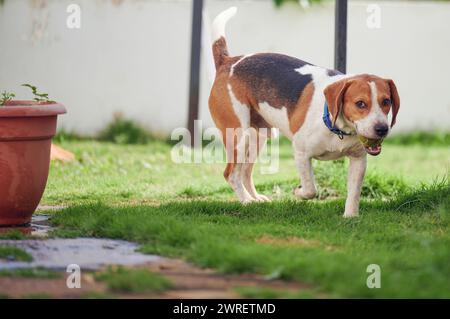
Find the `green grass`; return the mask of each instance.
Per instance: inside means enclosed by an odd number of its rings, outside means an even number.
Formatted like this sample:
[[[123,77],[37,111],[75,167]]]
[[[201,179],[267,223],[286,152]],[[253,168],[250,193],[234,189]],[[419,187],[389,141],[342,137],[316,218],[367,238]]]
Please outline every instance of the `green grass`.
[[[9,246],[0,246],[0,260],[2,259],[12,261],[19,261],[30,262],[33,260],[32,256],[25,251],[21,249],[15,247]]]
[[[73,232],[69,235],[85,235],[99,237],[121,238],[142,243],[142,251],[170,256],[181,256],[204,267],[212,267],[224,272],[252,272],[268,275],[276,273],[279,278],[309,283],[320,287],[322,292],[349,297],[450,297],[448,279],[450,275],[449,228],[450,193],[448,184],[423,189],[409,193],[385,203],[364,202],[362,216],[358,219],[347,220],[342,218],[343,200],[306,203],[284,201],[268,204],[255,204],[244,206],[237,203],[202,201],[172,203],[159,206],[112,207],[101,205],[88,205],[69,208],[55,216],[56,223]],[[281,239],[294,237],[319,241],[324,244],[320,246],[286,245],[267,245],[258,243],[258,239],[268,235]],[[367,289],[366,284],[366,267],[373,263],[380,264],[383,272],[383,289]],[[64,235],[64,229],[57,234]],[[336,247],[330,250],[322,247]]]
[[[310,201],[296,201],[291,190],[299,184],[290,146],[286,142],[281,143],[279,173],[272,175],[260,175],[258,164],[254,178],[258,189],[273,198],[273,202],[243,206],[236,202],[233,193],[222,178],[223,164],[174,164],[170,158],[170,144],[156,140],[145,145],[124,145],[91,141],[63,140],[62,146],[74,152],[78,160],[71,164],[53,163],[43,203],[50,205],[68,205],[67,209],[57,212],[52,220],[59,227],[54,234],[65,237],[84,236],[119,238],[141,243],[143,252],[183,258],[203,267],[211,267],[221,272],[242,273],[256,273],[266,276],[305,283],[313,287],[313,296],[348,297],[450,297],[450,213],[448,173],[450,158],[448,146],[386,143],[380,157],[369,157],[369,166],[364,184],[360,218],[347,220],[342,218],[346,188],[347,160],[314,163],[320,198]],[[381,266],[382,289],[367,289],[367,266],[374,263]],[[119,287],[133,283],[138,275],[128,274],[109,276],[117,279]],[[260,239],[269,236],[275,243],[264,243]],[[257,293],[246,290],[248,295]]]
[[[116,204],[164,203],[179,200],[205,199],[220,200],[234,200],[234,196],[230,188],[223,178],[224,164],[177,164],[171,161],[171,146],[164,141],[156,141],[146,145],[122,145],[92,141],[73,141],[67,140],[60,145],[76,153],[77,161],[68,164],[60,163],[52,164],[47,188],[42,203],[46,205],[68,205],[92,203],[98,201]],[[394,196],[405,191],[409,187],[431,182],[437,178],[447,175],[450,163],[448,147],[439,146],[431,147],[390,145],[385,144],[381,155],[377,157],[370,157],[363,193],[367,197],[377,199]],[[280,160],[278,174],[263,175],[259,172],[262,165],[257,165],[255,171],[255,181],[259,189],[272,197],[284,199],[293,199],[292,191],[299,183],[290,145],[282,143],[280,150]],[[346,195],[347,160],[330,162],[314,162],[316,177],[318,181],[320,199]]]
[[[27,238],[28,237],[18,230],[10,230],[12,231],[1,232],[0,235],[0,240],[19,240]]]
[[[52,270],[41,268],[19,268],[21,269],[16,269],[8,270],[10,269],[0,270],[0,277],[25,278],[37,278],[52,279],[59,278],[63,275],[60,273]]]
[[[134,293],[161,292],[168,289],[173,285],[165,278],[161,276],[144,269],[129,269],[121,267],[114,269],[110,267],[105,271],[95,275],[95,279],[102,282],[105,282],[108,288],[111,292]]]
[[[388,138],[386,141],[387,143],[395,145],[414,145],[441,146],[450,147],[450,132],[441,131],[431,132],[427,132],[420,131],[405,134],[407,133],[398,134]]]
[[[113,142],[119,144],[147,144],[155,141],[156,139],[151,133],[147,131],[131,120],[125,119],[119,114],[117,114],[114,119],[98,136],[99,140],[104,141]]]

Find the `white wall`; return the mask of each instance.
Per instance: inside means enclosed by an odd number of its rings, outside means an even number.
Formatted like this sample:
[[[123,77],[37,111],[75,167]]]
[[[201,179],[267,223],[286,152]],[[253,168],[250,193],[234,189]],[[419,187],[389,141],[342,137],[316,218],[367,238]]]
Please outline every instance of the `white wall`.
[[[26,90],[18,87],[22,83],[32,83],[66,105],[70,113],[61,118],[60,126],[84,134],[95,133],[111,121],[114,112],[119,111],[156,132],[169,133],[173,128],[186,125],[187,110],[190,46],[191,2],[184,0],[6,0],[0,11],[0,90],[16,91],[19,97],[30,97]],[[392,1],[380,2],[382,18],[381,29],[369,29],[366,25],[368,2],[351,1],[349,11],[348,71],[352,73],[366,72],[392,78],[396,81],[402,100],[402,106],[395,131],[422,129],[448,129],[450,125],[450,36],[450,4],[439,2],[402,2]],[[305,9],[289,4],[276,10],[272,1],[231,1],[205,0],[206,12],[211,20],[219,11],[235,4],[239,9],[237,17],[229,23],[228,40],[231,54],[238,54],[266,51],[286,53],[319,65],[333,67],[334,9],[332,3]],[[72,3],[80,4],[82,9],[82,26],[80,31],[66,28],[66,7]],[[203,60],[201,95],[201,116],[208,125],[212,123],[207,110],[208,88],[207,63]]]

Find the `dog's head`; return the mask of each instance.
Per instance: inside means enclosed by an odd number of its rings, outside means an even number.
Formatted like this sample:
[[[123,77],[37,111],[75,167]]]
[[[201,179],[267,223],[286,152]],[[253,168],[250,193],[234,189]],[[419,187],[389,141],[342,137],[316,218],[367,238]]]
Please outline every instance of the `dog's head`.
[[[361,137],[367,152],[372,155],[378,155],[381,151],[381,141],[389,134],[390,130],[395,123],[400,104],[400,99],[395,85],[393,81],[389,79],[383,79],[379,77],[371,75],[358,75],[337,81],[327,86],[324,91],[325,96],[334,125],[341,114],[344,120],[350,122],[354,125],[357,134]],[[388,115],[392,108],[392,118],[390,124],[388,121]]]

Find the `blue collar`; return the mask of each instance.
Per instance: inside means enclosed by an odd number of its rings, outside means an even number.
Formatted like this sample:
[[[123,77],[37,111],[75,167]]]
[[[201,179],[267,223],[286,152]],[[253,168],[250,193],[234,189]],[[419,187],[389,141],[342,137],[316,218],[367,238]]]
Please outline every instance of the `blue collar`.
[[[329,110],[327,102],[325,102],[324,106],[324,110],[323,121],[327,128],[333,133],[337,135],[342,140],[345,135],[352,135],[349,133],[347,133],[339,129],[335,126],[333,126],[331,121],[330,118]]]

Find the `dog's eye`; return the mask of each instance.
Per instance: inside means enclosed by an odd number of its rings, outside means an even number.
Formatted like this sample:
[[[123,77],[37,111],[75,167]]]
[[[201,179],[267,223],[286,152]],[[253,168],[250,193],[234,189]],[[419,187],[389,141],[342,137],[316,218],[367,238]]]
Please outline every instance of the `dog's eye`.
[[[382,103],[383,106],[391,106],[392,103],[390,99],[384,99]]]
[[[358,101],[357,103],[356,101],[356,105],[358,108],[362,108],[361,109],[366,107],[366,103],[362,101]]]

